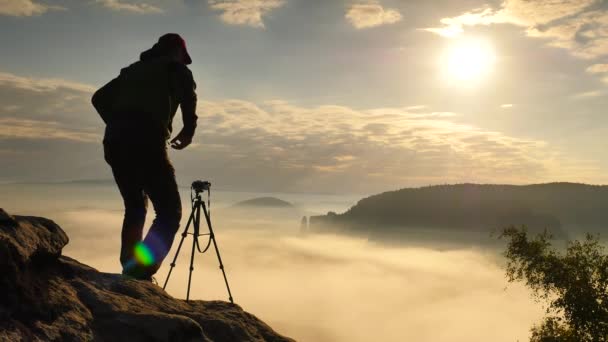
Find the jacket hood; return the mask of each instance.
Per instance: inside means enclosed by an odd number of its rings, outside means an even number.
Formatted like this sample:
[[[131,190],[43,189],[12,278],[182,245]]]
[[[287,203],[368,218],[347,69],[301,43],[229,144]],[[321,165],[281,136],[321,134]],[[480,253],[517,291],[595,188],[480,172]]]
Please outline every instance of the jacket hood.
[[[168,57],[168,51],[163,51],[160,47],[158,43],[151,48],[145,51],[140,54],[140,61],[144,62],[152,60],[161,57]]]

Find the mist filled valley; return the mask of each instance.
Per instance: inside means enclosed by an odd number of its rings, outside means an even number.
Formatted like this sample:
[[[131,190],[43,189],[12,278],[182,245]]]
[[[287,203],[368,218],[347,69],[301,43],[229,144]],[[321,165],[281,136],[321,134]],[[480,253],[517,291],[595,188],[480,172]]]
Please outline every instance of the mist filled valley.
[[[319,215],[329,211],[344,212],[362,197],[313,194],[264,194],[211,191],[212,222],[235,302],[270,324],[279,332],[301,341],[480,341],[510,341],[527,339],[530,327],[542,317],[543,306],[533,301],[528,290],[521,285],[507,283],[501,254],[503,245],[485,232],[458,234],[460,242],[452,236],[438,233],[412,233],[410,242],[403,238],[397,243],[376,242],[361,236],[342,233],[318,233],[302,230],[300,219],[304,215]],[[71,240],[63,253],[104,272],[120,273],[119,253],[122,204],[117,190],[110,184],[17,184],[1,186],[0,201],[9,213],[42,216],[53,219],[66,231]],[[196,254],[191,299],[227,300],[228,295],[212,248],[205,254]],[[178,298],[185,298],[191,241],[188,236],[166,290]],[[279,198],[292,205],[280,207],[241,202],[249,199],[265,197]],[[190,210],[188,188],[181,188],[184,216],[180,233]],[[169,267],[167,259],[156,277],[162,287]],[[168,258],[172,258],[180,237],[179,233]],[[202,246],[206,244],[206,238],[201,236]],[[147,223],[153,219],[149,210]]]

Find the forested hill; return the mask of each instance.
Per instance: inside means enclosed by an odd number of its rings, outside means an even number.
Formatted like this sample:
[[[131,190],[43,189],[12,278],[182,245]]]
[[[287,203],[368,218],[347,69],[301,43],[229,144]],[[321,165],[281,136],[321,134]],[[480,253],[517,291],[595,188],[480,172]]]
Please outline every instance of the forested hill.
[[[328,215],[310,218],[313,230],[330,225],[347,229],[380,229],[384,228],[398,229],[410,227],[423,228],[444,228],[464,230],[489,230],[509,225],[526,225],[533,230],[549,228],[558,235],[562,232],[602,232],[608,225],[608,186],[600,186],[570,183],[550,183],[520,186],[508,185],[490,185],[468,184],[431,186],[419,188],[408,188],[379,194],[363,199],[343,214],[328,213]]]

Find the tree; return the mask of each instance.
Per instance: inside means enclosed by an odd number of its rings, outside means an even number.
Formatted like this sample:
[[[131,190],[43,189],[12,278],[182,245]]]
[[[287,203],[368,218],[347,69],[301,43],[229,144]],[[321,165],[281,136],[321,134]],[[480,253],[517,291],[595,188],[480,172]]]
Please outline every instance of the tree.
[[[565,251],[559,252],[550,243],[552,236],[546,231],[530,239],[525,228],[508,227],[499,236],[510,240],[504,254],[507,259],[506,273],[509,282],[522,281],[531,289],[537,300],[548,302],[547,315],[541,323],[532,328],[531,342],[601,342],[608,341],[608,257],[605,253],[605,248],[600,244],[599,237],[587,234],[583,241],[576,240],[568,242]]]

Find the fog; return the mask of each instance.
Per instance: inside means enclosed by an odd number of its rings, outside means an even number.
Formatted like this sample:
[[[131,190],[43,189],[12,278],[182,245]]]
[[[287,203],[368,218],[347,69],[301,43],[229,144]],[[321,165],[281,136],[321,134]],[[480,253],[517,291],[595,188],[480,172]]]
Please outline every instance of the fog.
[[[254,217],[238,217],[238,212],[214,210],[213,219],[215,231],[235,302],[267,323],[276,330],[299,341],[327,342],[358,341],[520,341],[528,339],[530,327],[542,317],[543,307],[531,299],[530,292],[521,285],[507,283],[504,273],[503,260],[498,251],[486,248],[439,248],[429,241],[427,245],[415,244],[385,245],[368,241],[362,238],[327,234],[300,234],[299,220],[282,217],[266,228]],[[34,199],[35,208],[18,208],[20,214],[46,215],[60,224],[70,236],[70,243],[64,250],[64,254],[105,272],[120,273],[118,258],[121,219],[120,202],[110,207],[100,204],[97,209],[74,200],[62,207],[56,201],[47,203],[53,207],[52,213]],[[195,266],[191,297],[195,299],[224,300],[229,298],[212,248],[208,253],[195,255]],[[189,236],[169,282],[168,293],[178,297],[185,298],[191,241]],[[167,260],[156,277],[162,286],[169,266]],[[17,201],[4,206],[11,212]],[[168,258],[173,256],[179,235]]]

